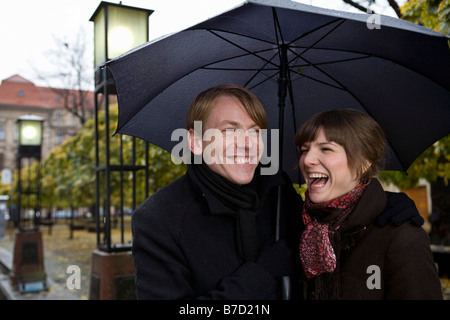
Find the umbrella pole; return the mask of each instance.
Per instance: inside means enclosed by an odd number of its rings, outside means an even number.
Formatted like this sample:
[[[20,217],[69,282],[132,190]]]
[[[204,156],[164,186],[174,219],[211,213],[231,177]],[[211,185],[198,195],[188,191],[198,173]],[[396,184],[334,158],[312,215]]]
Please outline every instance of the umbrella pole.
[[[282,167],[283,143],[284,119],[284,113],[285,103],[287,91],[288,77],[287,76],[288,70],[287,49],[287,45],[280,45],[280,69],[278,83],[278,95],[279,103],[278,101],[279,113],[279,169],[280,173],[283,169]],[[280,238],[280,229],[281,215],[282,207],[281,209],[282,201],[281,197],[282,193],[282,188],[280,184],[278,187],[277,203],[276,222],[276,228],[275,239],[277,242]],[[291,293],[290,280],[290,276],[282,276],[282,300],[290,300]]]

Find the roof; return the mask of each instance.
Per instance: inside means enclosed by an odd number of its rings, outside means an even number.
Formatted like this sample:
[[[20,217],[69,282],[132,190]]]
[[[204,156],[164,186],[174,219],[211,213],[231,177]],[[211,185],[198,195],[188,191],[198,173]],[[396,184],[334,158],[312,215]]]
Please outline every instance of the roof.
[[[60,97],[62,96],[56,92],[61,91],[62,93],[65,89],[57,89],[53,88],[36,86],[34,83],[17,74],[1,81],[0,87],[0,104],[5,105],[15,105],[35,107],[46,108],[64,108],[64,100]],[[94,108],[94,93],[89,91],[87,98],[90,102],[85,106],[88,108]],[[78,92],[75,90],[70,90],[69,93],[74,95]]]

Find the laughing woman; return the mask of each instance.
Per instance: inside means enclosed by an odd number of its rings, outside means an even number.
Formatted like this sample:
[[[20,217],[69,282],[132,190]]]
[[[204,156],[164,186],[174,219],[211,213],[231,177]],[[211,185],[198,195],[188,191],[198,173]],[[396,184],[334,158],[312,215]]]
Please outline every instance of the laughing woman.
[[[306,122],[296,133],[296,143],[300,153],[299,166],[308,186],[302,216],[305,227],[300,239],[299,254],[304,275],[303,290],[305,299],[442,299],[441,286],[433,260],[428,237],[422,228],[412,223],[406,223],[399,226],[390,225],[379,227],[376,219],[388,209],[387,200],[397,208],[417,209],[411,205],[412,200],[402,193],[385,192],[375,176],[382,161],[386,144],[383,131],[373,119],[361,112],[354,110],[346,109],[329,111],[318,114]]]

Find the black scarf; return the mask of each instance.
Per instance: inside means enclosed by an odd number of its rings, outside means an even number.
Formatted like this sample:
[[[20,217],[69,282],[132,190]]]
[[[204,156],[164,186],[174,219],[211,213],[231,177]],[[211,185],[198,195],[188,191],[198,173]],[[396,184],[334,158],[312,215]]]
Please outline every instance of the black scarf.
[[[258,245],[256,222],[256,211],[259,205],[259,198],[256,190],[256,186],[258,177],[257,172],[251,183],[242,186],[236,185],[211,170],[203,161],[202,164],[193,164],[188,166],[188,173],[202,191],[206,191],[226,206],[232,213],[236,215],[236,233],[235,231],[237,250],[239,255],[242,260],[246,262],[255,261],[257,255]]]

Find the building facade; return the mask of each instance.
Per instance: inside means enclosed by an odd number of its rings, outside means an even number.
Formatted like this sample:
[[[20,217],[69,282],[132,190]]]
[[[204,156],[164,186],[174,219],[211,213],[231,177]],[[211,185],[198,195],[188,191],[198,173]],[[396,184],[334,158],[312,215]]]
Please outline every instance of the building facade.
[[[13,171],[16,167],[16,163],[18,146],[17,144],[18,136],[16,120],[21,116],[26,115],[35,115],[44,118],[43,129],[42,158],[46,157],[52,148],[59,145],[66,139],[75,135],[82,126],[80,119],[72,112],[70,108],[83,105],[86,119],[94,113],[94,93],[87,91],[81,91],[57,89],[37,86],[32,82],[18,75],[15,75],[1,81],[0,87],[0,171],[7,169]]]

